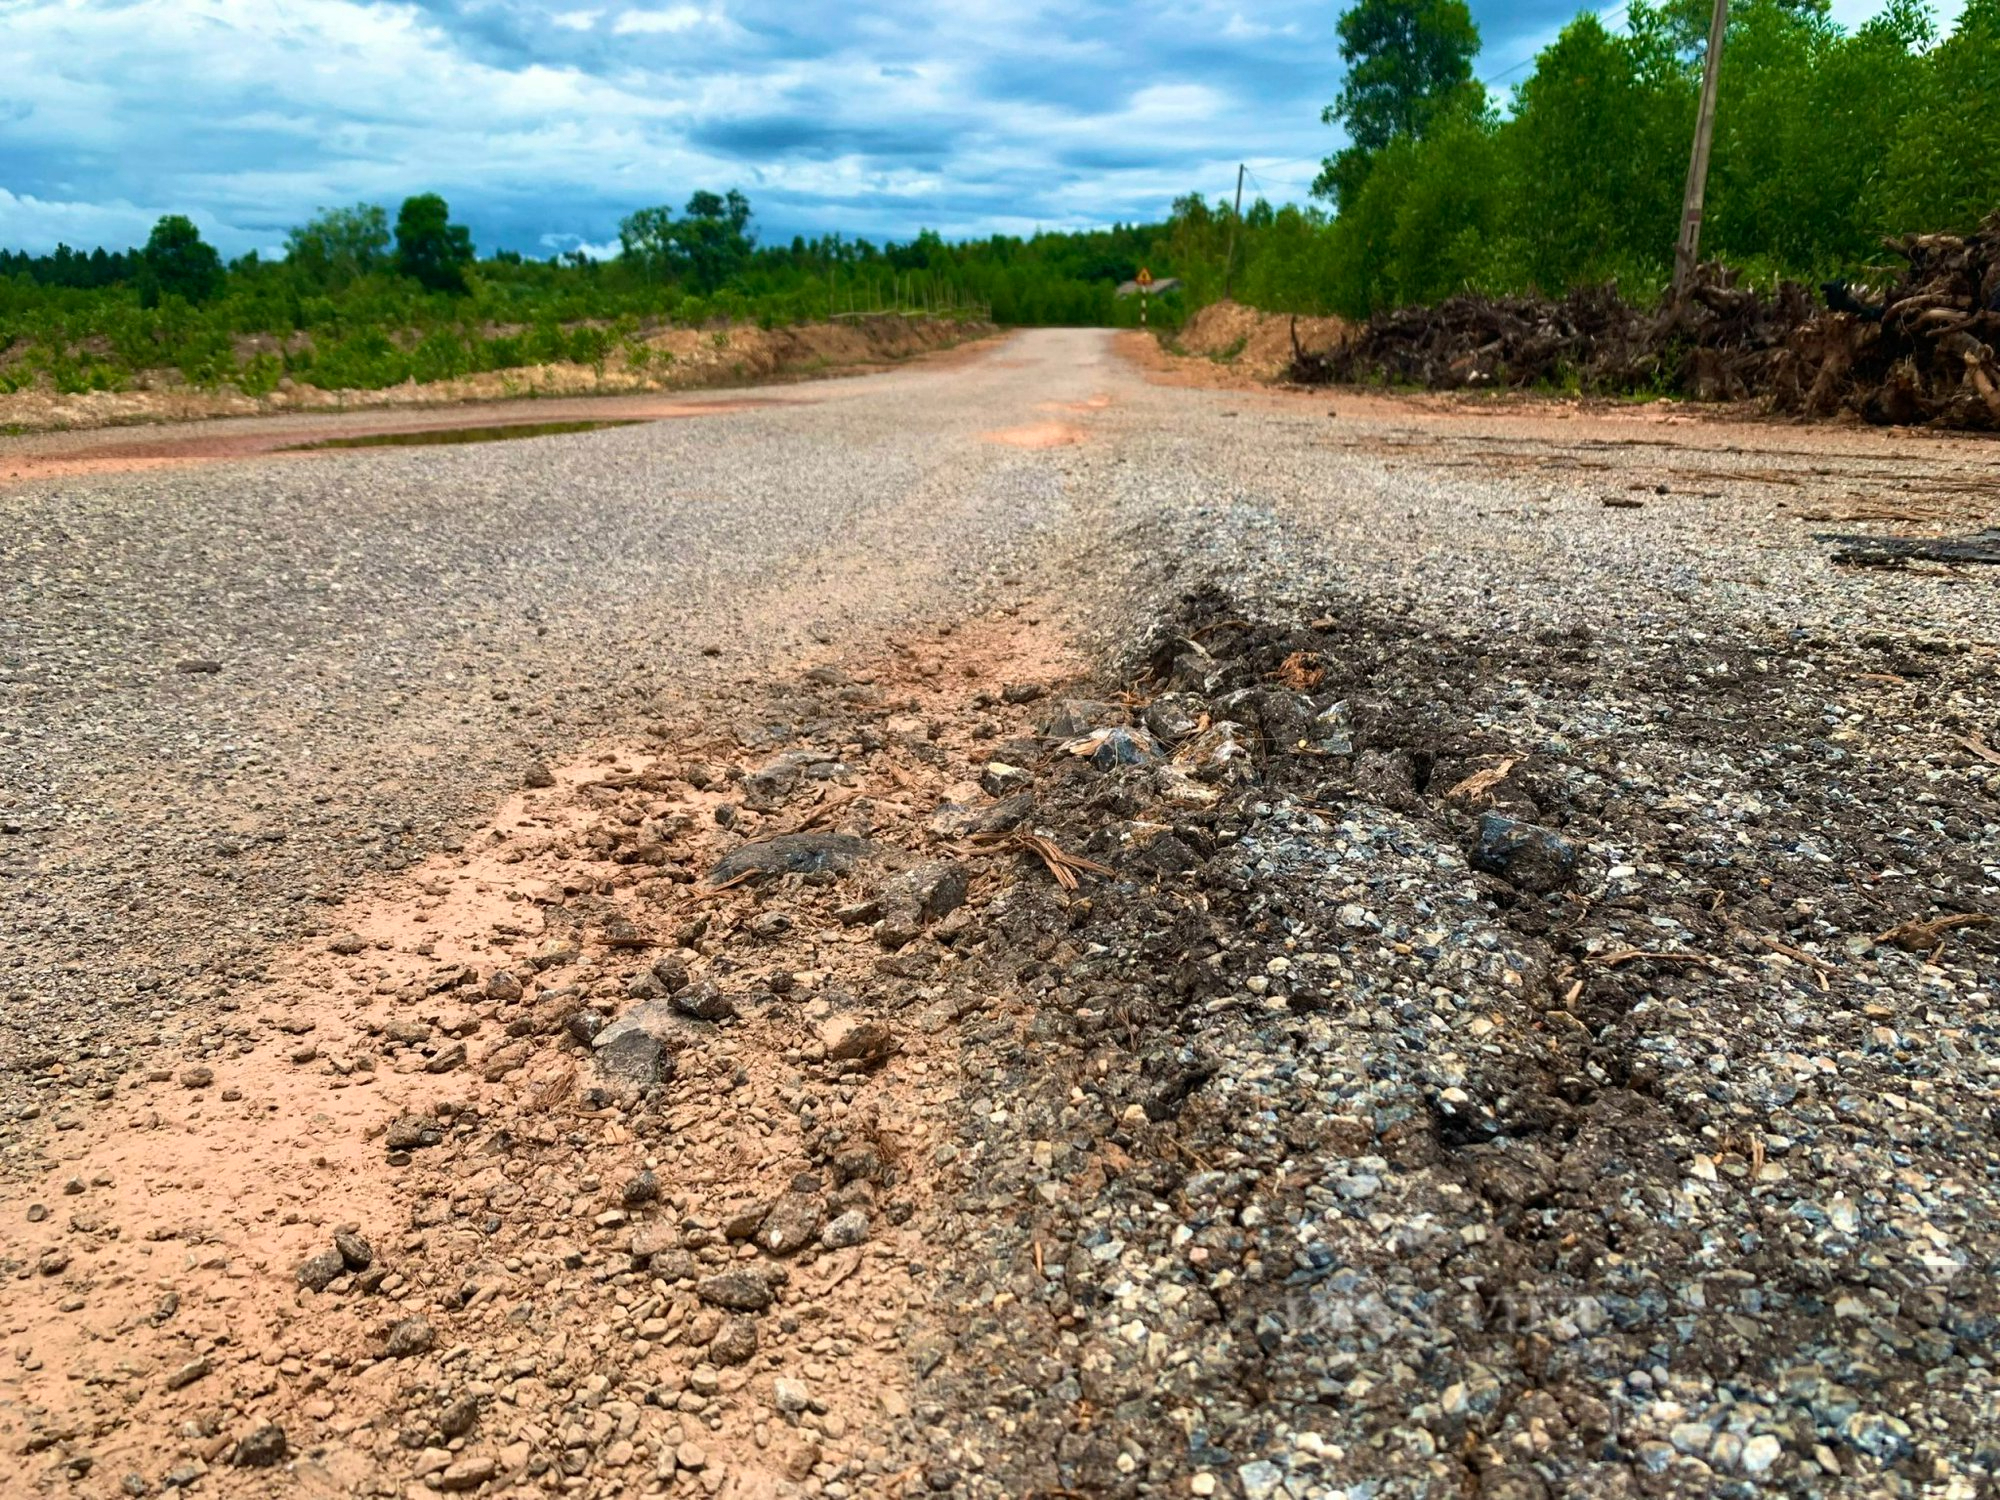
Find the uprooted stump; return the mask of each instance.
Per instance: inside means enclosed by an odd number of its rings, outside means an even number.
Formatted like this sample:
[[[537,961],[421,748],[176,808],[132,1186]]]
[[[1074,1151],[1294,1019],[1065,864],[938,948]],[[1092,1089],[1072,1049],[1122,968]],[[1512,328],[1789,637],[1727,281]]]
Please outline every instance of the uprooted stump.
[[[1884,242],[1904,263],[1896,279],[1876,296],[1835,281],[1823,284],[1824,307],[1799,283],[1784,282],[1769,294],[1738,284],[1737,272],[1705,263],[1683,305],[1650,312],[1630,305],[1612,285],[1577,288],[1562,298],[1456,295],[1432,307],[1405,308],[1374,316],[1344,343],[1323,352],[1296,351],[1288,378],[1304,384],[1391,382],[1444,390],[1565,384],[1602,394],[1673,393],[1699,400],[1763,399],[1775,410],[1821,420],[1849,411],[1872,423],[2000,431],[2000,211],[1971,235],[1907,235]]]

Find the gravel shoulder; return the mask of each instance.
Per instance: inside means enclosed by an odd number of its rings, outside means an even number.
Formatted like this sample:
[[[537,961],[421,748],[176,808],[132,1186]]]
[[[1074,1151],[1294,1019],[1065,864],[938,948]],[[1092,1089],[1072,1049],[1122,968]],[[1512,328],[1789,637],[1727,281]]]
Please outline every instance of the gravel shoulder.
[[[337,1492],[1352,1496],[1979,1494],[1992,1469],[1997,1062],[1989,1033],[2000,897],[2000,622],[1979,569],[1837,567],[1815,530],[1991,525],[1990,446],[1975,440],[1196,390],[1148,383],[1097,333],[1041,333],[954,368],[845,381],[812,403],[481,449],[372,453],[32,485],[0,495],[4,690],[5,1263],[15,1282],[0,1424],[42,1490],[108,1494],[176,1467],[217,1494],[268,1494],[263,1461]],[[777,834],[787,862],[743,875]]]

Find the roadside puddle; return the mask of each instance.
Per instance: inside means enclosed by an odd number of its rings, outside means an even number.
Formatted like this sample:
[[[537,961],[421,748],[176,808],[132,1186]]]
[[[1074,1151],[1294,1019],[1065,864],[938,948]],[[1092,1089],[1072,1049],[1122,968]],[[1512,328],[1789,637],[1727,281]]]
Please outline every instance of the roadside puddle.
[[[471,427],[383,432],[328,438],[284,447],[276,451],[289,452],[483,443],[578,433],[643,424],[644,419],[621,419],[560,421],[536,423],[505,423]]]

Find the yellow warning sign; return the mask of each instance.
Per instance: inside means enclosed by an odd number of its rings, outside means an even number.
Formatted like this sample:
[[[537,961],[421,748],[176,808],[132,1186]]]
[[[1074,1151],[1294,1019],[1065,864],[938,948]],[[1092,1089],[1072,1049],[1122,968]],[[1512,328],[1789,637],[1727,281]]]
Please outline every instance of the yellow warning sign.
[[[1136,280],[1141,287],[1148,287],[1153,284],[1154,279],[1149,269],[1143,267],[1139,270]]]

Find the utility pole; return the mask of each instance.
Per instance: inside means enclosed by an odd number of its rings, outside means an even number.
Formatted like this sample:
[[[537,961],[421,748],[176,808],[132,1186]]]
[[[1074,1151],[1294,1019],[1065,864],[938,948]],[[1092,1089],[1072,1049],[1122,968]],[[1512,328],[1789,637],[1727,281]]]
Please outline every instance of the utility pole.
[[[1720,64],[1727,18],[1727,0],[1714,0],[1695,134],[1684,194],[1684,205],[1676,246],[1671,301],[1676,310],[1684,303],[1696,269],[1714,121]]]
[[[1226,250],[1223,289],[1223,300],[1229,300],[1233,257],[1233,249],[1237,226],[1241,216],[1241,198],[1246,168],[1240,163],[1235,192],[1235,203]],[[1718,0],[1719,5],[1725,0]]]

